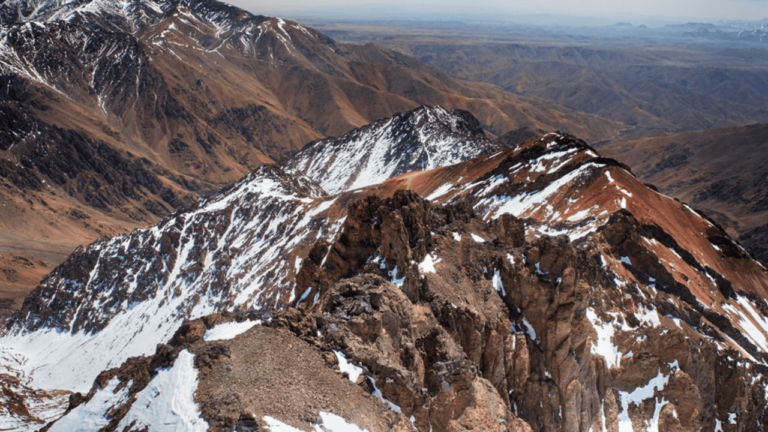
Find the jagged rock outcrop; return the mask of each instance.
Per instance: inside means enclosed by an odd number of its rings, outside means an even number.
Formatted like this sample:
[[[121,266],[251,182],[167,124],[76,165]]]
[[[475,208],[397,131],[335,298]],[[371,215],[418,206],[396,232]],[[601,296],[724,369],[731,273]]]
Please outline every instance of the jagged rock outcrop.
[[[157,343],[170,343],[179,358],[147,373],[151,380],[136,378],[136,389],[115,372],[97,383],[87,400],[52,427],[63,427],[96,407],[123,407],[120,420],[98,414],[99,428],[113,421],[147,425],[166,421],[161,409],[142,409],[155,391],[179,379],[189,427],[289,424],[307,429],[342,418],[373,431],[385,428],[452,430],[505,427],[514,430],[694,430],[701,429],[746,430],[766,423],[765,360],[768,349],[768,277],[765,270],[714,224],[690,208],[643,185],[621,163],[601,157],[583,141],[556,132],[503,151],[426,172],[412,172],[366,188],[329,197],[312,181],[294,177],[275,167],[267,167],[189,213],[180,213],[157,228],[95,246],[113,245],[87,259],[84,253],[48,281],[2,339],[5,352],[26,354],[21,371],[34,371],[36,383],[55,383],[55,368],[66,368],[78,382],[64,389],[85,393],[99,371],[153,360],[126,360],[132,356],[166,356]],[[169,246],[167,271],[156,273],[144,260],[140,239],[158,238],[176,232]],[[140,291],[132,284],[142,273],[167,279],[147,300],[123,301]],[[197,319],[214,312],[255,310],[274,314],[259,327],[246,316]],[[298,357],[314,367],[338,367],[360,385],[291,365]],[[370,404],[357,415],[350,412],[342,396]],[[63,327],[47,326],[45,317],[78,317]],[[108,351],[127,333],[133,336],[129,348]],[[118,283],[110,274],[122,270],[139,273]],[[205,351],[216,343],[228,346],[230,356]],[[79,289],[75,282],[87,276],[92,292]],[[58,358],[90,364],[87,372]],[[71,332],[73,324],[96,333]],[[72,312],[69,298],[83,311]],[[173,228],[183,222],[185,235]]]
[[[428,347],[401,335],[411,320],[377,318],[374,305],[385,301],[374,283],[361,281],[360,273],[390,278],[425,315],[416,321],[436,322],[475,367],[479,375],[488,380],[511,412],[525,421],[535,430],[611,430],[661,428],[688,430],[713,428],[737,413],[741,427],[767,423],[764,391],[749,391],[746,382],[765,388],[764,365],[758,360],[764,355],[711,310],[699,312],[683,289],[663,286],[670,282],[640,260],[647,250],[628,251],[628,245],[616,245],[616,238],[641,234],[660,243],[672,240],[658,227],[647,227],[620,210],[608,224],[582,242],[572,242],[566,237],[532,236],[523,244],[521,221],[507,215],[485,223],[465,207],[433,207],[410,192],[397,191],[389,200],[372,197],[353,205],[340,235],[330,248],[322,266],[308,258],[298,277],[299,287],[309,284],[319,292],[313,305],[303,304],[305,322],[291,325],[309,338],[318,330],[324,339],[372,372],[376,382],[389,382],[390,386],[379,386],[385,397],[401,407],[412,407],[419,394],[411,389],[425,382]],[[621,258],[648,269],[647,278],[657,282],[652,288],[631,285],[618,279],[603,253],[611,248]],[[720,344],[731,337],[748,350],[739,363],[729,360],[737,352]],[[720,379],[724,363],[729,364],[729,380]],[[383,341],[396,340],[401,337],[399,349],[393,349]],[[414,409],[417,424],[426,429],[427,423],[417,423],[425,415]],[[452,427],[448,419],[438,430]],[[400,361],[390,360],[398,350]],[[413,347],[422,357],[411,354]],[[421,404],[433,408],[434,402]]]
[[[717,322],[709,329],[693,325],[688,307],[677,302],[682,292],[659,289],[620,283],[614,267],[603,264],[612,246],[640,265],[642,253],[616,244],[616,232],[625,239],[650,230],[621,210],[607,226],[578,243],[563,236],[525,235],[524,222],[509,215],[485,222],[466,204],[433,205],[411,192],[399,191],[389,198],[370,196],[353,203],[340,234],[332,244],[318,244],[303,265],[297,280],[299,291],[312,284],[303,301],[280,312],[262,328],[252,328],[220,348],[194,351],[200,378],[196,397],[206,424],[229,429],[242,420],[265,425],[268,417],[297,426],[318,424],[318,412],[327,409],[360,426],[407,431],[411,424],[419,430],[614,430],[633,429],[699,430],[718,427],[733,430],[748,430],[750,424],[766,424],[763,365],[743,358],[735,363],[736,351],[719,346]],[[341,405],[296,395],[280,396],[285,408],[260,409],[250,418],[254,386],[282,394],[284,386],[267,387],[265,376],[281,375],[284,358],[263,352],[281,351],[296,344],[313,352],[314,363],[324,362],[323,370],[338,367],[358,384],[353,396],[367,400],[366,394],[380,395],[387,408],[376,416],[364,408],[352,415]],[[243,314],[237,317],[213,316],[184,325],[171,342],[173,346],[202,346],[208,331],[227,320],[257,319]],[[253,353],[257,346],[265,362],[247,373],[229,352]],[[321,381],[322,372],[309,387],[307,375],[292,382],[302,389],[334,394],[337,383]],[[307,361],[302,356],[291,373],[301,375]],[[109,385],[103,378],[90,395]],[[222,382],[238,382],[235,387],[222,388]],[[272,329],[289,329],[291,334],[273,333]],[[742,428],[731,429],[729,419]],[[157,357],[168,349],[159,347]]]

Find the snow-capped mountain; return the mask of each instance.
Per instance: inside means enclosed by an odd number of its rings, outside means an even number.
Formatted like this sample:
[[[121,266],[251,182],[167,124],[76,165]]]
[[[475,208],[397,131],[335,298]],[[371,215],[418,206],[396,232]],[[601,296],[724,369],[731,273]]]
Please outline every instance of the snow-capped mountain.
[[[444,108],[423,106],[414,110],[398,114],[391,118],[380,120],[336,138],[328,138],[310,143],[284,165],[289,172],[300,173],[316,181],[328,192],[333,194],[345,191],[366,187],[405,173],[418,170],[422,171],[455,164],[492,151],[498,148],[486,136],[479,123],[470,113],[463,111],[448,112]]]
[[[698,28],[682,33],[686,36],[698,37],[716,40],[727,41],[762,43],[768,42],[768,27],[763,19],[762,21],[751,23],[739,23],[714,25],[712,24],[691,25]]]
[[[520,120],[532,126],[559,124],[563,116],[491,90],[451,80],[402,55],[370,46],[343,45],[294,22],[253,15],[217,1],[167,0],[7,0],[0,5],[0,93],[2,172],[4,197],[24,196],[32,220],[41,210],[99,224],[70,209],[71,200],[81,200],[108,213],[118,210],[137,220],[148,211],[159,218],[184,202],[180,195],[208,191],[255,168],[247,177],[148,228],[100,240],[76,251],[35,289],[0,334],[0,430],[97,430],[419,430],[423,431],[508,430],[758,430],[768,426],[768,272],[717,226],[689,207],[640,183],[626,167],[567,134],[554,133],[505,149],[491,143],[481,128],[508,130]],[[416,100],[476,109],[481,120],[458,108],[416,107]],[[317,139],[289,158],[301,143],[359,127],[338,138]],[[578,127],[604,131],[590,116]],[[286,159],[281,166],[261,164]]]
[[[187,428],[266,424],[269,430],[339,420],[372,430],[466,430],[475,419],[486,419],[489,430],[506,422],[511,430],[555,430],[566,425],[605,430],[650,430],[675,425],[685,430],[765,423],[768,349],[768,273],[719,228],[683,204],[647,188],[618,162],[603,158],[583,142],[557,132],[512,148],[431,170],[409,172],[374,185],[330,196],[314,181],[269,165],[187,212],[177,213],[153,228],[98,242],[75,253],[29,296],[2,336],[4,368],[24,380],[10,388],[23,406],[35,407],[24,399],[34,397],[43,410],[5,411],[4,424],[28,427],[56,417],[64,408],[60,391],[81,391],[57,428],[77,425],[154,427],[167,421]],[[444,117],[422,115],[422,122],[406,122],[396,136],[416,136],[445,127]],[[184,402],[173,419],[161,416],[169,402],[152,395],[167,394],[171,387]],[[350,412],[348,403],[311,404],[324,394],[345,394],[363,408]],[[397,140],[364,140],[359,150],[401,145]],[[418,162],[425,148],[411,144],[402,160]],[[287,382],[283,369],[296,359],[296,347],[306,351]],[[367,387],[353,386],[343,376],[324,373],[337,367]],[[270,402],[276,387],[284,388],[285,401]],[[325,147],[346,155],[349,148],[328,142]],[[487,404],[470,410],[466,402],[480,398]],[[446,113],[435,107],[420,111]],[[252,399],[255,391],[268,399]]]
[[[42,275],[60,263],[74,247],[151,224],[265,164],[285,160],[311,141],[340,135],[374,121],[427,104],[473,110],[483,127],[497,135],[524,126],[541,129],[564,128],[603,140],[624,126],[500,91],[489,86],[458,81],[410,57],[372,45],[345,45],[297,22],[253,14],[214,0],[9,0],[0,3],[0,88],[0,115],[0,179],[0,199],[14,204],[1,218],[5,223],[0,242],[34,244],[24,258],[38,264],[34,273],[12,280],[0,272],[0,288],[21,292],[32,288]],[[13,261],[13,256],[0,251],[0,260]],[[47,241],[41,242],[37,232],[43,228]],[[35,217],[15,218],[25,212]]]
[[[110,239],[104,239],[76,252],[60,266],[26,299],[21,311],[10,321],[2,343],[4,350],[28,356],[23,369],[30,375],[34,369],[34,383],[37,388],[87,391],[100,371],[117,366],[130,357],[152,353],[157,344],[169,339],[184,320],[222,311],[240,308],[273,310],[298,298],[293,281],[303,255],[316,241],[332,237],[339,225],[330,213],[336,198],[321,197],[320,189],[308,180],[292,177],[272,166],[264,166],[235,185],[226,193],[201,202],[196,209],[166,218],[158,226]]]
[[[591,234],[596,233],[605,244],[601,254],[596,255],[616,290],[633,298],[631,303],[653,309],[666,302],[665,313],[710,338],[714,330],[719,336],[718,349],[733,348],[760,368],[768,362],[768,282],[766,269],[711,221],[692,209],[643,185],[622,165],[612,160],[599,157],[595,151],[583,143],[558,134],[552,134],[530,146],[522,146],[495,157],[507,159],[486,173],[483,179],[420,191],[438,202],[449,203],[472,197],[473,208],[486,220],[495,220],[506,213],[527,220],[530,231],[536,236],[565,236],[578,247],[588,250],[595,248]]]
[[[318,184],[299,174],[288,174],[280,168],[268,164],[218,195],[200,202],[194,209],[168,217],[155,227],[110,239],[104,239],[77,251],[43,281],[42,285],[26,298],[21,311],[10,321],[2,343],[7,357],[22,358],[11,366],[16,373],[31,377],[35,389],[86,392],[100,371],[117,366],[130,357],[151,354],[157,345],[169,339],[184,320],[233,309],[277,310],[285,305],[306,300],[309,292],[295,292],[295,276],[312,245],[319,241],[331,240],[343,221],[347,196],[328,196]],[[424,137],[424,142],[435,144],[438,137],[452,144],[468,138],[466,125],[476,125],[476,120],[466,113],[461,117],[437,108],[423,108],[416,112],[433,112],[455,127],[444,132],[445,125],[430,117],[423,121],[410,122],[398,130],[405,135]],[[434,150],[453,154],[453,163],[468,159],[476,153],[469,151],[462,156],[450,147],[432,146]],[[491,145],[483,133],[473,129],[479,146]],[[380,142],[378,149],[390,154],[404,142],[385,143],[394,148],[387,151]]]
[[[166,218],[156,227],[109,239],[103,239],[75,253],[26,298],[21,310],[8,324],[8,339],[3,343],[32,358],[40,358],[44,366],[32,360],[25,365],[25,371],[35,370],[35,381],[39,388],[86,391],[100,371],[120,364],[129,357],[150,354],[156,345],[168,339],[184,320],[232,309],[273,310],[307,297],[307,293],[295,293],[295,276],[312,245],[321,240],[331,240],[343,220],[345,197],[328,196],[318,184],[298,173],[290,174],[274,166],[263,166],[218,196],[200,202],[195,209]],[[421,143],[430,144],[436,161],[461,162],[492,146],[480,129],[468,129],[478,122],[467,113],[450,114],[441,108],[425,108],[380,122],[384,124],[400,123],[403,116],[412,119],[394,131],[411,140],[360,143],[362,149],[373,147],[384,154],[422,154]],[[44,356],[29,347],[48,350],[50,345],[58,347]],[[391,172],[377,177],[382,181],[399,173]],[[68,374],[57,373],[62,369],[74,371]],[[459,151],[464,145],[471,148],[463,152]]]
[[[116,22],[118,28],[127,23],[135,30],[162,20],[166,14],[175,12],[179,6],[186,8],[200,18],[211,23],[219,25],[224,31],[247,27],[241,20],[245,17],[256,18],[255,21],[264,21],[263,17],[254,17],[240,9],[231,5],[213,0],[194,1],[190,0],[119,0],[115,1],[105,0],[9,0],[0,5],[0,22],[5,25],[48,22],[71,21],[85,15],[95,15],[112,21],[123,19],[125,23]]]
[[[762,430],[768,423],[766,399],[768,388],[768,272],[718,227],[693,209],[642,184],[621,163],[603,158],[583,142],[556,132],[506,151],[449,167],[401,176],[369,189],[385,195],[406,186],[429,198],[437,210],[395,194],[394,202],[367,201],[354,209],[324,263],[307,261],[298,278],[322,295],[346,285],[345,279],[362,272],[385,277],[415,302],[426,301],[437,318],[502,396],[508,394],[510,411],[537,431],[573,427],[580,430]],[[493,333],[496,312],[481,301],[493,290],[505,301],[517,340]],[[344,339],[345,352],[368,367],[377,382],[390,378],[364,348]],[[384,395],[400,407],[405,401],[404,384],[392,386]],[[473,292],[464,281],[485,281]]]

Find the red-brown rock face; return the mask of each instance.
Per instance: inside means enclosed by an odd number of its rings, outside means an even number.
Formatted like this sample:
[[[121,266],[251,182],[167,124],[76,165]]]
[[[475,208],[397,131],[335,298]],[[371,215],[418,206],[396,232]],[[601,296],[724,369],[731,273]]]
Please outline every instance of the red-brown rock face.
[[[410,173],[364,190],[320,199],[291,196],[298,225],[303,207],[318,212],[311,247],[298,236],[267,256],[280,266],[295,266],[287,272],[271,270],[255,254],[252,262],[276,280],[286,274],[286,288],[274,287],[274,308],[255,303],[261,310],[216,314],[187,322],[152,356],[128,361],[102,375],[88,396],[72,396],[72,410],[51,428],[61,428],[98,407],[110,407],[104,416],[95,416],[107,430],[122,430],[120,424],[169,421],[156,416],[145,420],[147,399],[175,373],[185,378],[179,388],[195,410],[190,421],[217,430],[278,427],[279,423],[307,429],[330,425],[336,416],[367,430],[541,430],[545,431],[710,430],[736,431],[763,430],[768,422],[765,397],[768,384],[768,274],[719,228],[688,207],[642,185],[619,162],[601,158],[583,142],[556,133],[509,150],[438,170]],[[184,248],[184,256],[196,256],[181,276],[212,265],[197,248]],[[241,252],[236,244],[225,263],[234,272]],[[188,292],[176,272],[169,273],[184,295],[206,297],[200,292]],[[184,228],[196,232],[196,224]]]
[[[552,237],[530,230],[525,242],[523,222],[507,214],[482,220],[470,210],[479,203],[471,198],[455,198],[450,205],[436,206],[410,192],[398,191],[390,198],[367,197],[351,205],[342,233],[333,245],[321,244],[299,273],[299,291],[310,286],[317,301],[299,305],[327,341],[370,370],[377,382],[392,382],[380,387],[384,395],[423,423],[425,406],[433,413],[442,393],[430,382],[428,370],[435,343],[394,343],[401,351],[396,376],[410,379],[390,380],[380,364],[398,350],[382,344],[395,330],[370,321],[369,292],[357,275],[373,274],[388,279],[404,293],[416,309],[425,310],[422,321],[435,323],[453,342],[482,378],[488,381],[512,414],[527,422],[534,430],[652,430],[700,430],[720,425],[726,430],[750,430],[749,425],[765,423],[764,351],[753,344],[760,336],[746,335],[735,326],[750,327],[746,321],[732,321],[700,301],[701,289],[692,288],[693,274],[713,279],[713,294],[725,298],[720,307],[732,312],[728,299],[757,310],[763,300],[746,305],[747,292],[737,292],[725,278],[680,245],[690,241],[677,232],[669,233],[657,223],[639,221],[629,210],[620,209],[593,233],[572,242],[567,236]],[[687,266],[658,257],[663,247]],[[352,330],[328,333],[325,326],[340,329],[338,314]],[[428,397],[420,401],[412,388],[426,387]],[[575,189],[593,187],[594,180],[579,180]],[[706,232],[710,239],[724,235],[711,226]],[[731,259],[749,260],[743,252]],[[726,422],[736,416],[738,428]],[[439,430],[451,430],[448,419]],[[412,323],[412,317],[397,320]]]

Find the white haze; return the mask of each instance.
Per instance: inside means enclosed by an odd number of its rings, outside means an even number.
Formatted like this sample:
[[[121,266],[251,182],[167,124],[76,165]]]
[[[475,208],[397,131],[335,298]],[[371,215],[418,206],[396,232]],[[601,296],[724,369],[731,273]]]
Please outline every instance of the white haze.
[[[719,22],[725,20],[741,20],[752,21],[768,18],[768,0],[646,0],[642,2],[618,2],[614,0],[589,0],[576,2],[571,0],[543,0],[535,3],[529,2],[498,0],[478,2],[429,0],[391,0],[387,2],[359,2],[347,0],[284,0],[280,2],[261,0],[229,0],[232,4],[258,14],[274,15],[297,19],[307,17],[326,19],[416,19],[420,20],[483,19],[517,21],[526,20],[535,21],[543,19],[543,15],[569,17],[575,20],[574,25],[598,25],[616,22],[628,22],[648,25],[679,22],[702,21]]]

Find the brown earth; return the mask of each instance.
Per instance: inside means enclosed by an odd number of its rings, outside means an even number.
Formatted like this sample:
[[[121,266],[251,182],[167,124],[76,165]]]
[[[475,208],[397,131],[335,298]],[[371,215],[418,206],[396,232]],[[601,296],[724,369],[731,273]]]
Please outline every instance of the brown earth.
[[[210,344],[205,348],[212,352],[217,347],[223,347],[229,354],[218,359],[207,367],[200,368],[200,384],[196,393],[204,418],[208,418],[213,430],[231,430],[232,426],[243,421],[242,414],[249,414],[258,420],[268,415],[292,426],[309,430],[307,422],[317,423],[316,417],[320,411],[331,412],[371,431],[410,430],[407,418],[389,413],[380,401],[342,375],[334,365],[335,357],[330,351],[324,351],[299,339],[289,330],[257,327],[233,340]]]
[[[611,33],[611,28],[593,29],[591,34],[580,34],[579,29],[549,29],[499,23],[491,25],[470,22],[445,24],[437,22],[379,22],[372,19],[366,22],[316,21],[315,27],[340,40],[359,43],[372,41],[411,56],[456,78],[474,82],[491,83],[510,93],[534,97],[627,124],[624,133],[634,138],[653,132],[678,132],[716,128],[767,120],[768,83],[765,79],[768,59],[763,49],[749,45],[706,43],[664,37],[663,29],[639,31],[633,34]]]
[[[768,263],[768,158],[768,125],[758,124],[749,126],[651,137],[634,140],[618,140],[599,148],[601,153],[624,162],[629,165],[642,181],[655,185],[661,192],[680,199],[703,211],[719,223],[732,237],[737,239],[763,263]]]

